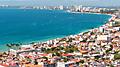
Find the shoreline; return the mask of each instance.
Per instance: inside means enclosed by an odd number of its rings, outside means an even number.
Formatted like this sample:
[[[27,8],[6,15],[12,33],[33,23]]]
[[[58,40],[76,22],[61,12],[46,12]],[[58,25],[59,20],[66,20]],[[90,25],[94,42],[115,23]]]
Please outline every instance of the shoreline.
[[[22,45],[34,45],[29,43],[35,42],[33,43],[35,44],[44,43],[48,41],[59,39],[66,38],[72,36],[74,36],[85,33],[86,32],[88,32],[100,27],[105,25],[106,23],[105,24],[106,20],[102,25],[99,25],[99,26],[92,29],[87,29],[79,32],[75,34],[68,35],[60,37],[56,37],[52,38],[52,37],[47,39],[41,40],[35,40],[28,42],[20,42],[24,44]],[[111,16],[109,19],[108,17],[107,24],[109,20],[112,19],[113,15],[111,14],[105,14],[99,13],[95,13],[81,12],[74,12],[70,11],[69,13],[81,13],[90,14],[94,14],[107,15]],[[4,44],[5,45],[0,45],[1,46],[6,47],[5,51],[3,50],[0,51],[0,52],[4,52],[9,51],[10,48],[8,47]],[[14,42],[17,43],[19,42]],[[66,12],[68,12],[67,10]],[[20,46],[21,46],[21,45],[20,44]],[[3,49],[4,49],[4,48],[3,47]]]
[[[35,43],[35,44],[44,43],[48,41],[51,41],[51,40],[62,39],[62,38],[66,38],[71,36],[75,36],[80,34],[82,34],[86,32],[88,32],[105,25],[106,23],[108,23],[109,20],[112,19],[113,15],[112,14],[92,13],[89,12],[89,13],[88,12],[74,12],[74,11],[70,11],[71,12],[65,11],[65,12],[68,12],[68,13],[85,13],[85,14],[96,14],[97,15],[99,14],[99,15],[108,15],[108,16],[111,16],[110,18],[108,18],[107,22],[106,21],[102,25],[100,25],[92,29],[88,29],[81,31],[75,34],[67,35],[61,37],[54,37],[55,38],[51,37],[47,39],[44,39],[44,40],[32,40],[33,41],[19,42],[22,43],[22,45],[34,45],[29,43]],[[8,46],[6,46],[6,44],[3,45],[0,45],[0,47],[2,48],[1,46],[3,46],[4,48],[3,48],[4,50],[1,50],[0,52],[5,52],[11,49],[11,48],[8,47]],[[18,42],[13,42],[13,45],[14,43],[18,43]],[[21,46],[21,45],[20,45]],[[6,49],[5,49],[6,48]]]

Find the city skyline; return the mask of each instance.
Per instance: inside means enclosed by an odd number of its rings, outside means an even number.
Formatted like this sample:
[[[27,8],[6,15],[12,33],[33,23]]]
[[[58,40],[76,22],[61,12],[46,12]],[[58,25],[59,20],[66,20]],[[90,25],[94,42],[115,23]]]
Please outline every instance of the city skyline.
[[[111,6],[115,7],[116,6],[120,6],[119,2],[120,4],[120,0],[0,0],[0,5],[4,5],[19,6],[49,6],[64,5],[66,6],[71,5],[76,5],[91,6]]]

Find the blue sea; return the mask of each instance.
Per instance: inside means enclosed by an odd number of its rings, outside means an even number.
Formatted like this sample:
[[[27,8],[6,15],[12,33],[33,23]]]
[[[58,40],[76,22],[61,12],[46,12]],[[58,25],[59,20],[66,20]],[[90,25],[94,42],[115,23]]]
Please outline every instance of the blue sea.
[[[98,27],[101,25],[105,24],[111,16],[102,14],[96,14],[78,13],[70,13],[66,11],[60,10],[44,10],[26,9],[13,9],[15,8],[7,9],[1,8],[0,11],[0,49],[3,50],[5,45],[5,44],[12,43],[20,43],[18,42],[25,43],[29,43],[35,41],[45,41],[51,39],[57,38],[59,37],[63,37],[79,33],[86,30]]]

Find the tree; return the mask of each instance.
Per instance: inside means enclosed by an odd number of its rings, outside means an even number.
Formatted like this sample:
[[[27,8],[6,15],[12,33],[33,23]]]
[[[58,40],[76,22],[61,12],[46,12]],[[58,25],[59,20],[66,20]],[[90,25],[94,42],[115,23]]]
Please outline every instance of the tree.
[[[101,57],[99,56],[95,56],[95,60],[96,58],[97,60]]]
[[[48,60],[48,58],[44,56],[44,57],[41,58]]]
[[[71,42],[76,39],[73,38],[69,38],[68,41],[65,42]]]
[[[107,50],[104,52],[109,53],[110,50]]]
[[[10,44],[6,44],[7,47],[11,48],[11,45]]]
[[[65,57],[63,58],[65,63],[66,62],[69,60]]]
[[[82,60],[79,62],[83,64],[84,62],[84,60]]]
[[[56,56],[60,56],[60,53],[56,52],[56,54],[55,52]]]
[[[52,53],[53,52],[52,49],[48,48],[45,50],[45,53]]]

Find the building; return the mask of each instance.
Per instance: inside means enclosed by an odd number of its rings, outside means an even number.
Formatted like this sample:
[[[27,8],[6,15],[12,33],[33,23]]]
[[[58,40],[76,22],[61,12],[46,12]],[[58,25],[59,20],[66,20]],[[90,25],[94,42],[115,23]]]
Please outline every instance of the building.
[[[60,5],[59,8],[61,10],[65,9],[64,8],[63,5]]]

